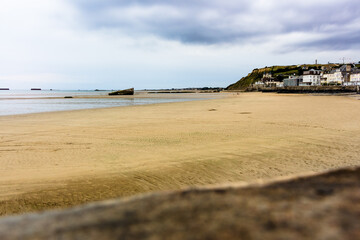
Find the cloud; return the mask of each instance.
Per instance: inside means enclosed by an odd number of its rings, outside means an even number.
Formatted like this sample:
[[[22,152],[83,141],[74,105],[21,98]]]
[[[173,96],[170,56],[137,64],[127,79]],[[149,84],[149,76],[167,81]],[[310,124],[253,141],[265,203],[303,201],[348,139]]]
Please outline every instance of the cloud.
[[[112,3],[112,1],[106,1],[106,3],[95,3],[88,5],[80,5],[84,17],[84,21],[90,28],[99,29],[121,29],[132,35],[152,34],[164,38],[172,40],[177,40],[186,43],[205,43],[205,44],[231,41],[231,39],[237,38],[244,34],[251,35],[253,30],[247,26],[240,24],[241,19],[236,19],[226,17],[229,11],[234,12],[234,10],[229,3],[224,5],[230,8],[226,9],[215,1],[200,1],[195,4],[189,1],[184,1],[180,3],[173,1],[162,3],[162,1],[145,1],[141,3],[137,1],[129,3],[128,2]],[[246,5],[237,8],[237,14],[246,10]]]
[[[323,34],[323,39],[319,40],[307,41],[302,44],[294,44],[293,47],[315,47],[345,49],[351,47],[355,44],[353,36],[357,36],[360,31],[360,24],[356,25],[354,23],[360,20],[360,5],[354,0],[337,1],[333,0],[309,0],[299,1],[277,0],[268,0],[218,1],[214,0],[204,1],[162,1],[158,0],[134,1],[94,0],[90,1],[79,0],[74,2],[82,16],[83,23],[91,29],[118,29],[132,36],[154,35],[165,39],[179,41],[186,44],[246,44],[255,41],[266,41],[272,38],[293,33]],[[338,39],[335,36],[351,25],[347,32]],[[290,41],[287,45],[292,46]]]
[[[343,22],[341,25],[337,24],[331,24],[325,25],[319,32],[319,37],[305,40],[296,44],[296,47],[304,49],[318,50],[322,51],[323,50],[339,50],[358,49],[360,46],[360,18],[354,18],[347,21],[348,22]]]
[[[34,3],[27,0],[3,0],[0,10],[0,84],[5,87],[18,88],[27,88],[38,86],[45,88],[89,89],[102,88],[155,88],[200,86],[225,86],[245,75],[254,68],[269,65],[306,63],[317,59],[322,62],[335,61],[342,56],[356,60],[360,53],[358,41],[360,21],[359,7],[351,0],[315,0],[311,1],[259,0],[248,1],[234,0],[190,0],[177,1],[141,0],[122,1],[98,0],[38,0]]]

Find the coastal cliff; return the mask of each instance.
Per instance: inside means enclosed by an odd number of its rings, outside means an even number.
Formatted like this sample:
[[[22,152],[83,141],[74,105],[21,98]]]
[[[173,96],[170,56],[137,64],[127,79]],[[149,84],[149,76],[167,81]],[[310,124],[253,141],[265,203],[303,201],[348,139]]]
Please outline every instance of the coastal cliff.
[[[274,76],[279,78],[293,74],[297,75],[302,74],[302,67],[300,66],[292,65],[290,66],[275,66],[256,69],[255,69],[245,77],[241,78],[240,80],[233,84],[229,85],[226,89],[227,90],[243,90],[245,89],[252,84],[260,80],[263,76],[263,74],[271,72]]]

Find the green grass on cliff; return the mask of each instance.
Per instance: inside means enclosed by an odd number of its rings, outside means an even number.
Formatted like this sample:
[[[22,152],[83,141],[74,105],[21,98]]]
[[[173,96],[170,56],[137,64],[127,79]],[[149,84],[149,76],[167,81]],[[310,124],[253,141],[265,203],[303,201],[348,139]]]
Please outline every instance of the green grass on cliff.
[[[227,90],[239,90],[246,89],[250,84],[254,83],[262,78],[263,74],[263,71],[257,70],[258,69],[254,70],[249,74],[245,77],[241,78],[240,80],[233,84],[227,87]]]

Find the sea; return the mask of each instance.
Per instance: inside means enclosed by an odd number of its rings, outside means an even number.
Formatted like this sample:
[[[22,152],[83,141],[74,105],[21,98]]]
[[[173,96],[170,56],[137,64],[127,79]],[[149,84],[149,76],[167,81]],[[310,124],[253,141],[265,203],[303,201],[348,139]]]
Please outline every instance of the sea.
[[[190,101],[195,99],[183,98],[134,98],[129,96],[128,98],[103,98],[103,96],[107,96],[110,91],[78,90],[0,90],[0,116],[47,112],[62,111],[99,108],[103,108],[125,106],[144,105],[149,104],[162,103]],[[74,97],[87,96],[91,96],[91,98],[64,98],[70,96]]]

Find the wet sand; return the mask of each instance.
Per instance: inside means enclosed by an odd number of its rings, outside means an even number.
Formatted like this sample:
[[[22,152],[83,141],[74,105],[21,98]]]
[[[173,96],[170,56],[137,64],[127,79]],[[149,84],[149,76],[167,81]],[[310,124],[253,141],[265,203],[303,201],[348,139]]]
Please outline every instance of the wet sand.
[[[230,183],[242,181],[251,181],[306,172],[314,172],[329,169],[360,164],[360,101],[354,98],[338,96],[285,95],[254,93],[240,93],[238,94],[225,94],[224,98],[187,102],[125,107],[46,113],[0,117],[0,214],[5,215],[53,208],[66,207],[88,202],[160,190],[170,190],[193,186]],[[152,94],[152,97],[166,97],[161,94]]]

